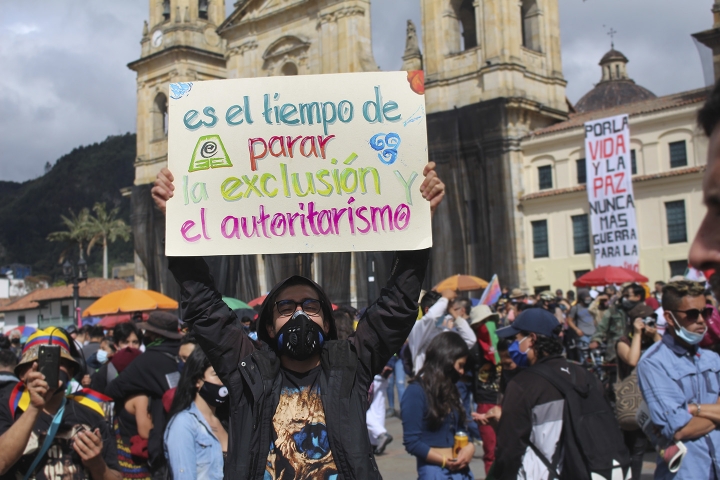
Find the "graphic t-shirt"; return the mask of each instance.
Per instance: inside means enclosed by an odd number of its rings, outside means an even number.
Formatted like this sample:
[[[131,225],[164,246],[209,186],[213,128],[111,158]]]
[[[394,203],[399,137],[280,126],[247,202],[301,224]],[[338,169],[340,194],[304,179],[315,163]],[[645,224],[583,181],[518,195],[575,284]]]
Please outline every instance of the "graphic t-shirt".
[[[281,368],[282,388],[279,403],[273,418],[274,438],[267,461],[265,480],[288,480],[292,479],[315,480],[337,480],[338,473],[330,447],[324,412],[319,389],[319,377],[322,368],[319,366],[305,373],[297,373]]]
[[[115,441],[105,420],[99,413],[75,401],[68,399],[60,427],[52,444],[35,470],[35,474],[28,477],[33,480],[90,480],[90,474],[84,467],[80,457],[73,448],[74,436],[82,430],[93,431],[98,427],[103,440],[102,456],[109,469],[119,470]],[[34,460],[45,439],[53,417],[45,412],[41,412],[34,425],[23,455],[10,469],[5,475],[0,476],[1,480],[22,479]],[[6,432],[14,422],[9,403],[9,395],[2,395],[0,399],[0,435]],[[16,419],[21,416],[23,412],[17,411]]]

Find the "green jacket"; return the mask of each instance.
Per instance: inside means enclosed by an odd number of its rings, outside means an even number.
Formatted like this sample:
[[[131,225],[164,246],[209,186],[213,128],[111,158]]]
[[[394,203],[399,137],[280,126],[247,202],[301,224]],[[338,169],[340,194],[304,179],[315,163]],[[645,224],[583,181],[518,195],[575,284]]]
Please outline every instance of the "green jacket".
[[[616,361],[616,342],[626,333],[627,315],[624,310],[616,306],[612,306],[606,311],[597,327],[594,335],[592,336],[591,341],[603,342],[607,344],[606,356],[605,357],[606,362],[612,362]]]

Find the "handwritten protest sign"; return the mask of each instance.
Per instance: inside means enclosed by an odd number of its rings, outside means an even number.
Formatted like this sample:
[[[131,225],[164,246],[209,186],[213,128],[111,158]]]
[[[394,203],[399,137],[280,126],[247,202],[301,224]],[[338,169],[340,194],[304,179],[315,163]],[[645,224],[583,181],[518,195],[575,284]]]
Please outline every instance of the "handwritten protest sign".
[[[596,267],[607,266],[618,266],[639,272],[639,257],[635,205],[632,181],[629,124],[627,114],[585,123],[587,188],[592,229],[592,241]]]
[[[167,205],[166,252],[167,256],[310,252],[405,250],[426,248],[432,245],[429,205],[418,192],[427,160],[427,144],[423,89],[413,72],[379,72],[371,73],[254,78],[171,84],[170,90],[168,152],[168,164],[175,178],[175,196]]]

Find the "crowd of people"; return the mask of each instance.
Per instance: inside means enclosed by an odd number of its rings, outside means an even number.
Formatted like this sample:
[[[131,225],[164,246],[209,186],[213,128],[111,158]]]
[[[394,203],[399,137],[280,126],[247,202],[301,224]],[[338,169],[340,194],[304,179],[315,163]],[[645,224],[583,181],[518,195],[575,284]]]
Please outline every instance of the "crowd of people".
[[[485,474],[494,479],[640,479],[644,456],[651,447],[657,451],[656,479],[720,478],[717,450],[720,446],[720,322],[717,304],[720,288],[720,83],[699,114],[699,123],[711,141],[703,189],[708,212],[689,254],[692,265],[708,274],[708,284],[677,277],[649,286],[633,283],[567,291],[529,293],[517,288],[506,290],[494,305],[480,304],[453,291],[422,291],[430,250],[397,252],[391,275],[378,300],[362,310],[334,306],[321,286],[302,276],[293,276],[274,286],[254,318],[239,318],[224,302],[202,257],[169,257],[169,267],[181,289],[181,315],[163,311],[113,327],[49,328],[33,333],[22,345],[19,336],[0,337],[0,479],[359,479],[382,478],[375,459],[394,440],[384,426],[387,416],[401,417],[405,450],[416,459],[418,479],[472,479],[471,460],[482,451]],[[434,213],[446,190],[430,162],[420,191]],[[173,175],[166,169],[159,174],[152,194],[161,212],[173,196]],[[60,353],[49,373],[48,345]]]

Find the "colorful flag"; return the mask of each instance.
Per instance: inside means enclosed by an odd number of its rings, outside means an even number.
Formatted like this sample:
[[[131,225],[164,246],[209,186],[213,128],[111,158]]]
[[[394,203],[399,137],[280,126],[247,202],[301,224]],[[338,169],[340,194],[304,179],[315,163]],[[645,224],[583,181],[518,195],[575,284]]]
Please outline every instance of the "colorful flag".
[[[502,294],[501,288],[496,274],[494,274],[490,282],[484,291],[481,297],[479,304],[488,306],[493,305],[498,302]]]

